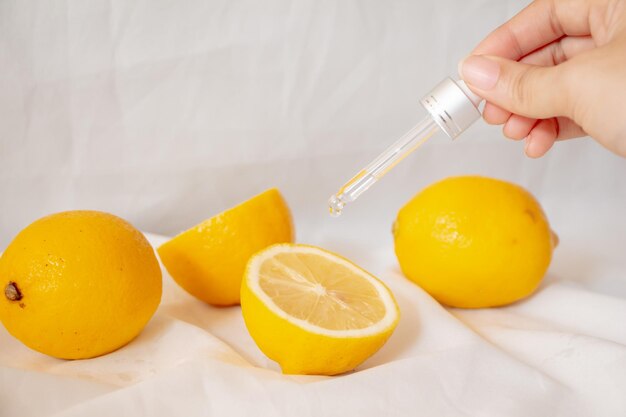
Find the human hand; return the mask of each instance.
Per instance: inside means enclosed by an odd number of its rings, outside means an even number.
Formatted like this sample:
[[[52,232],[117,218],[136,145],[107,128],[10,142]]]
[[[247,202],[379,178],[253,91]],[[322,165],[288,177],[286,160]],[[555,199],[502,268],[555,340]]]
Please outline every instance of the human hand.
[[[545,154],[557,140],[589,135],[611,151],[626,157],[626,0],[536,0],[514,17],[487,36],[459,66],[459,72],[462,78],[475,93],[487,100],[482,117],[490,124],[503,125],[503,134],[512,139],[525,139],[525,153],[531,157],[539,157]]]

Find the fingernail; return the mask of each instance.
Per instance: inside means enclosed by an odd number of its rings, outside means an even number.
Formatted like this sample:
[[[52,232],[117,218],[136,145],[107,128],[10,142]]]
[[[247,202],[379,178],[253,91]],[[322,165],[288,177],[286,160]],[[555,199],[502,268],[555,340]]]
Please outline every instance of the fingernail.
[[[524,151],[527,156],[531,158],[537,158],[536,152],[533,152],[534,142],[531,136],[532,135],[530,135],[526,137],[525,142]]]
[[[471,55],[469,55],[459,61],[457,65],[457,72],[459,76],[459,77],[463,78],[462,71],[462,67],[464,63]]]
[[[496,84],[498,80],[500,71],[500,67],[498,63],[492,60],[482,56],[473,55],[466,58],[461,64],[461,70],[460,72],[464,81],[480,89],[487,90],[493,88]]]
[[[531,140],[530,135],[525,138],[524,151],[525,154],[528,155],[528,152]]]

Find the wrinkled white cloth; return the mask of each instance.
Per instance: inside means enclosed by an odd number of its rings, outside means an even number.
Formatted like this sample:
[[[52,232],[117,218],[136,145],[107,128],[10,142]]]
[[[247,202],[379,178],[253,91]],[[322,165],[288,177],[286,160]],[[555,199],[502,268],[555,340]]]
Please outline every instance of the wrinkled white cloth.
[[[402,277],[385,250],[362,254],[376,274],[388,284],[396,296],[402,313],[400,324],[386,345],[354,372],[336,377],[282,376],[277,365],[262,354],[246,331],[239,307],[213,308],[187,295],[165,273],[164,298],[155,316],[138,338],[116,352],[90,360],[66,361],[50,358],[25,348],[4,330],[0,330],[0,416],[42,416],[247,416],[251,415],[360,416],[623,416],[626,409],[626,337],[626,300],[596,293],[550,276],[537,293],[529,299],[504,308],[475,310],[444,309],[414,284]],[[155,245],[164,238],[150,237]]]
[[[165,276],[164,299],[153,320],[135,341],[110,355],[86,361],[58,361],[27,349],[0,328],[0,417],[61,416],[383,416],[594,416],[626,416],[626,220],[626,162],[587,139],[559,142],[544,159],[525,159],[521,143],[503,140],[500,129],[479,122],[453,142],[438,134],[346,209],[341,219],[329,219],[324,202],[340,185],[424,116],[417,100],[446,75],[455,75],[457,64],[480,39],[524,6],[525,0],[352,1],[318,0],[48,0],[1,0],[0,5],[0,252],[20,229],[45,214],[68,209],[99,209],[119,215],[143,230],[170,236],[267,188],[280,187],[294,214],[298,241],[322,246],[348,257],[384,280],[394,290],[403,314],[398,328],[387,344],[355,372],[337,377],[284,376],[257,348],[244,327],[239,308],[212,308],[190,297]],[[543,287],[531,298],[503,309],[445,310],[399,273],[389,231],[397,210],[416,192],[435,180],[457,174],[481,174],[513,181],[529,189],[539,199],[561,240]],[[155,245],[163,238],[150,236]]]

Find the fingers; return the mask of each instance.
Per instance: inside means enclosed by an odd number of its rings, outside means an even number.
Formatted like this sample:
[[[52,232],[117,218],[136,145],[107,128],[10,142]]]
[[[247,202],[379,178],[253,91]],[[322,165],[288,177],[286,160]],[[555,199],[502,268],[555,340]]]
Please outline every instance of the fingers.
[[[474,50],[472,54],[481,55],[491,55],[500,56],[513,60],[518,60],[524,56],[566,35],[573,36],[586,36],[591,34],[589,19],[589,1],[583,0],[536,0],[507,22],[495,30],[482,41]]]
[[[556,121],[553,117],[552,119],[540,120],[530,133],[526,139],[525,150],[526,155],[532,158],[537,158],[543,156],[553,145],[558,135],[558,129]]]
[[[542,130],[545,126],[540,124],[541,120],[527,118],[513,114],[504,125],[503,130],[504,135],[509,138],[515,140],[519,140],[524,139],[530,135],[537,128]],[[563,117],[559,117],[552,120],[555,120],[557,126],[555,140],[562,140],[586,136],[586,134],[581,127],[570,119]]]
[[[545,67],[526,64],[492,56],[470,56],[461,63],[461,76],[472,90],[487,101],[512,112],[530,118],[545,119],[557,116],[570,116],[572,104],[571,99],[572,94],[569,87],[569,78],[564,66]]]
[[[530,131],[525,139],[525,151],[526,155],[532,158],[537,158],[542,156],[549,151],[556,141],[578,137],[585,136],[585,132],[576,124],[572,120],[565,118],[552,118],[538,121],[534,127]]]
[[[510,139],[519,140],[526,138],[530,133],[533,128],[538,123],[537,119],[529,118],[513,114],[509,119],[504,126],[503,131],[504,135]]]
[[[583,52],[589,51],[597,46],[595,42],[590,36],[583,36],[581,37],[565,37],[557,41],[551,43],[523,57],[520,62],[532,65],[545,66],[554,66],[566,61]]]
[[[483,110],[483,117],[486,122],[493,125],[500,125],[506,123],[511,116],[511,112],[507,111],[492,103],[487,102]]]
[[[562,117],[557,117],[558,131],[558,135],[556,140],[562,140],[576,138],[580,137],[587,136],[587,133],[577,124],[572,120],[568,118]]]
[[[598,46],[590,36],[589,2],[585,0],[536,0],[508,22],[491,33],[473,52],[473,56],[468,57],[460,66],[460,75],[474,92],[486,99],[483,117],[489,124],[504,124],[503,133],[509,138],[518,140],[526,137],[526,154],[531,157],[540,157],[550,149],[556,140],[584,136],[585,132],[580,127],[567,117],[572,113],[571,72],[556,66],[573,57]]]
[[[540,66],[552,66],[557,65],[583,52],[587,51],[596,47],[595,43],[591,37],[564,37],[526,56],[519,61],[523,63]],[[483,117],[486,122],[493,125],[500,125],[505,124],[503,131],[504,135],[512,139],[519,140],[525,138],[529,133],[532,128],[537,122],[537,120],[515,115],[493,103],[486,102],[483,112]],[[575,132],[579,136],[581,132]]]

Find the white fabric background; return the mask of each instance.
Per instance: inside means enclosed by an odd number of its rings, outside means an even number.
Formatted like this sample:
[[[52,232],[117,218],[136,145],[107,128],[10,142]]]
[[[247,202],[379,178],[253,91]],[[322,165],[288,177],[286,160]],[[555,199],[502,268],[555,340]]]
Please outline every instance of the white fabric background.
[[[324,202],[349,177],[423,116],[417,99],[444,76],[456,74],[456,64],[487,33],[523,7],[523,2],[509,0],[373,1],[37,1],[0,0],[0,250],[26,225],[42,215],[61,210],[87,208],[109,211],[148,231],[168,236],[273,185],[281,188],[294,212],[299,241],[321,245],[346,255],[376,274],[392,287],[404,313],[398,330],[383,349],[352,374],[334,378],[284,377],[258,350],[246,332],[238,309],[213,309],[190,298],[166,277],[164,300],[156,317],[137,340],[116,353],[88,361],[62,362],[31,352],[0,329],[0,416],[141,415],[259,415],[590,416],[622,416],[626,414],[626,260],[623,253],[626,240],[626,162],[587,138],[557,144],[547,157],[533,161],[523,157],[522,144],[503,140],[499,130],[479,122],[454,143],[438,135],[370,190],[339,219],[328,218]],[[514,181],[530,189],[540,200],[561,240],[543,289],[531,299],[507,308],[473,311],[445,310],[398,274],[389,228],[399,207],[424,185],[448,175],[478,173]]]

